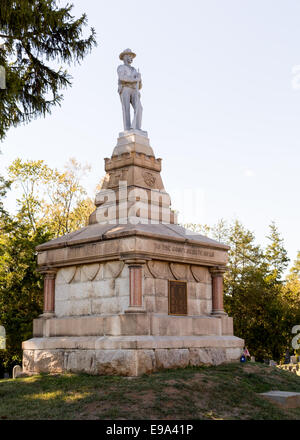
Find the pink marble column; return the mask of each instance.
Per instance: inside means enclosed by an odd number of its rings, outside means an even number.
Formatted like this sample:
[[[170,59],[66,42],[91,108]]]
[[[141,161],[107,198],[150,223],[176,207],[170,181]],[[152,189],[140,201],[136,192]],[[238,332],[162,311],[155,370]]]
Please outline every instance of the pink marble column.
[[[227,315],[224,311],[223,302],[223,274],[225,273],[226,269],[225,267],[217,267],[210,268],[210,272],[212,277],[212,312],[210,312],[214,315]]]
[[[125,313],[144,313],[145,309],[143,305],[143,268],[146,261],[139,258],[133,259],[132,258],[125,261],[129,268],[129,307],[125,311]]]
[[[42,317],[50,317],[54,316],[55,312],[55,281],[57,269],[47,269],[47,270],[43,270],[44,278],[44,302],[43,313]]]
[[[142,266],[140,265],[130,265],[129,268],[129,272],[130,294],[130,307],[142,307]]]

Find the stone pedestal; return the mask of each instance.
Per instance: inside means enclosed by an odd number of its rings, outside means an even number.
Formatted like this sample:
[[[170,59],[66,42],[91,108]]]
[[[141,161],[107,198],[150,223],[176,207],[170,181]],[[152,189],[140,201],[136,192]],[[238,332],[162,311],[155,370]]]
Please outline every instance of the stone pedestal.
[[[111,159],[105,159],[106,174],[102,190],[96,197],[96,211],[91,215],[88,227],[38,246],[38,266],[45,274],[45,303],[43,316],[33,322],[33,338],[23,343],[23,370],[30,373],[71,371],[95,374],[117,374],[134,376],[155,371],[161,368],[182,367],[189,365],[214,364],[240,359],[244,341],[234,336],[232,319],[223,311],[223,277],[228,257],[228,246],[178,226],[160,175],[162,159],[156,159],[145,132],[132,131],[121,134]],[[176,314],[170,314],[170,282],[179,282],[180,289],[173,288]],[[182,308],[180,295],[184,295],[186,308]]]

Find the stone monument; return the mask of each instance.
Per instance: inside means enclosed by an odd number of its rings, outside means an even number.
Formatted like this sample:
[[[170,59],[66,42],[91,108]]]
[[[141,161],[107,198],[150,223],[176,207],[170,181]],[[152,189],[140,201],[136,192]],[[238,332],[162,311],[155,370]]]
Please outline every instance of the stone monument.
[[[223,278],[228,256],[228,246],[185,229],[178,224],[161,177],[161,159],[155,157],[146,132],[141,130],[142,109],[140,101],[141,75],[130,65],[135,54],[128,48],[119,55],[125,64],[118,68],[119,90],[122,106],[124,126],[111,157],[105,159],[106,175],[100,192],[96,195],[95,210],[90,217],[88,226],[37,247],[39,271],[44,274],[44,313],[33,322],[33,338],[23,343],[23,371],[28,373],[49,372],[84,372],[92,374],[113,374],[136,376],[163,368],[184,367],[189,365],[214,364],[239,360],[245,341],[234,336],[232,319],[223,310]],[[135,111],[132,123],[130,116],[130,103]]]

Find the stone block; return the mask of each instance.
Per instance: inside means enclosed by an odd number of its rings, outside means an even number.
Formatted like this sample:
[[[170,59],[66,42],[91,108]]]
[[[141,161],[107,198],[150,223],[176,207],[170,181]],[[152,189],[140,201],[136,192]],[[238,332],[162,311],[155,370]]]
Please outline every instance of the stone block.
[[[188,300],[195,299],[197,298],[197,283],[195,282],[188,282],[187,285],[187,290]]]
[[[208,335],[221,335],[221,323],[218,318],[210,317],[204,317],[200,318],[194,318],[192,322],[193,322],[193,328],[191,333],[189,334],[197,336]]]
[[[144,296],[144,302],[145,308],[147,312],[151,313],[155,312],[155,297],[151,296]]]
[[[93,288],[93,293],[92,298],[97,298],[112,297],[116,295],[114,279],[107,279],[105,280],[94,281],[92,284]]]
[[[212,364],[212,362],[211,358],[208,353],[206,353],[203,349],[197,348],[190,348],[189,351],[190,355],[190,359],[189,361],[191,366],[198,366],[206,364]]]
[[[149,321],[149,317],[145,314],[127,314],[115,316],[105,317],[105,334],[109,336],[119,336],[121,335],[126,336],[145,335],[149,334],[149,330],[150,326]]]
[[[170,368],[183,368],[189,365],[189,349],[156,349],[155,352],[156,365],[157,369]]]
[[[74,299],[70,301],[70,310],[69,314],[70,316],[89,315],[92,313],[91,303],[91,299]]]
[[[55,299],[55,314],[57,317],[68,316],[71,314],[71,301],[69,300],[63,300],[63,301]]]
[[[223,363],[227,361],[225,350],[226,349],[220,348],[191,348],[190,351],[190,365],[195,366],[204,364],[211,365],[218,365]]]
[[[198,299],[188,297],[188,315],[194,316],[196,315],[200,315],[201,313],[200,300]]]
[[[120,309],[119,298],[112,297],[114,298],[103,298],[102,301],[102,309],[101,313],[104,314],[116,314],[120,313]]]
[[[242,348],[226,348],[226,357],[228,361],[238,361],[240,358],[242,354],[243,350]]]
[[[29,350],[23,349],[23,357],[22,362],[23,370],[26,372],[33,372],[34,370],[34,350]]]
[[[197,286],[196,290],[197,298],[207,300],[212,300],[212,287],[211,283],[198,283]]]
[[[271,392],[261,393],[260,395],[271,402],[276,404],[284,408],[296,408],[300,407],[300,393],[295,392],[277,391],[269,391]]]
[[[155,297],[155,312],[158,313],[168,314],[168,298],[164,297]]]
[[[66,318],[52,319],[48,320],[50,327],[50,336],[98,336],[104,334],[104,318],[92,316],[86,317],[77,317],[79,318],[72,317]]]
[[[133,376],[137,376],[136,350],[96,350],[96,368],[97,374],[102,375],[110,375]]]
[[[210,315],[212,310],[212,304],[210,300],[206,300],[202,299],[201,301],[200,299],[200,314],[203,315]]]
[[[69,294],[69,298],[71,301],[75,299],[83,300],[88,298],[89,296],[89,291],[88,293],[89,287],[91,290],[91,283],[87,283],[87,282],[84,283],[80,281],[81,282],[73,283],[68,287],[70,287]]]
[[[115,282],[115,295],[118,296],[129,296],[129,278],[117,278]]]
[[[35,337],[39,337],[43,336],[43,326],[44,320],[41,318],[37,319],[34,319],[33,322],[33,336]]]
[[[164,279],[155,279],[155,296],[160,297],[167,297],[168,295],[168,280]]]
[[[155,280],[152,278],[145,278],[144,281],[144,295],[150,296],[155,295]]]
[[[91,299],[91,314],[93,315],[98,314],[102,314],[103,312],[103,298],[95,298]]]
[[[65,370],[76,373],[80,373],[82,372],[90,374],[96,374],[96,356],[94,350],[78,350],[71,352],[65,352],[64,363],[65,361]]]
[[[129,305],[129,296],[130,295],[126,296],[119,297],[118,302],[119,300],[119,307],[120,313],[123,313],[128,309]]]
[[[233,318],[231,317],[226,316],[222,316],[218,319],[221,319],[222,330],[222,334],[225,335],[233,335]]]
[[[152,372],[156,370],[156,360],[154,350],[137,350],[137,375],[147,374]]]
[[[34,372],[41,373],[58,373],[63,372],[64,360],[64,352],[61,350],[48,350],[50,351],[42,350],[34,350]]]
[[[55,291],[55,301],[65,301],[69,299],[70,297],[70,293],[71,285],[67,284],[68,283],[62,284],[56,284]]]

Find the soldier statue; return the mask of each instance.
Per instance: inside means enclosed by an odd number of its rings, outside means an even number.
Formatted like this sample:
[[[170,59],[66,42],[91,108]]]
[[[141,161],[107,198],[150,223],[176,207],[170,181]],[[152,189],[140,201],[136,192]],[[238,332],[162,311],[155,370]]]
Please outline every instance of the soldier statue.
[[[125,49],[118,57],[125,63],[117,68],[118,78],[118,92],[119,92],[122,105],[123,117],[124,131],[130,130],[132,129],[141,130],[142,112],[142,108],[140,100],[140,90],[142,86],[141,75],[131,64],[136,55],[129,49]],[[134,110],[134,117],[131,124],[130,111],[130,103]]]

